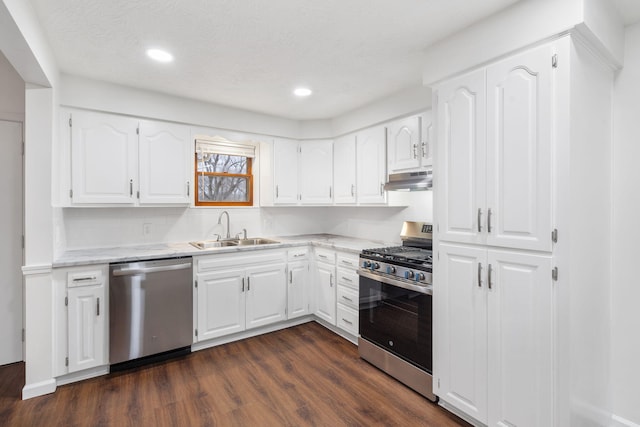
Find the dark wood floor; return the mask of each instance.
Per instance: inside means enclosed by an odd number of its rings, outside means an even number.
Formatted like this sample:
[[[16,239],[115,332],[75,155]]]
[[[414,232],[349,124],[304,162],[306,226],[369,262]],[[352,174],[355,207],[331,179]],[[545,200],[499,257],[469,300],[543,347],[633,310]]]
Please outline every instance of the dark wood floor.
[[[456,426],[467,424],[360,359],[355,346],[312,321],[300,326],[197,352],[181,358],[60,387],[54,394],[21,401],[20,395],[24,380],[23,363],[0,367],[0,426],[99,426],[103,425],[160,426]]]

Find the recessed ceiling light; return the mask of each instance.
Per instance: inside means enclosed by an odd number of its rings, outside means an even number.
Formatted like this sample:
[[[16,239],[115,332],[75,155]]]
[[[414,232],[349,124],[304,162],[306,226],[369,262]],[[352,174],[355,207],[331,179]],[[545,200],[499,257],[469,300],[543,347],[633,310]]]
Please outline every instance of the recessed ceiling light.
[[[311,95],[312,93],[312,91],[308,88],[303,87],[299,87],[294,90],[294,94],[297,96],[301,97],[305,97]]]
[[[157,61],[162,62],[170,62],[174,59],[173,55],[166,51],[159,49],[148,49],[146,52],[149,57]]]

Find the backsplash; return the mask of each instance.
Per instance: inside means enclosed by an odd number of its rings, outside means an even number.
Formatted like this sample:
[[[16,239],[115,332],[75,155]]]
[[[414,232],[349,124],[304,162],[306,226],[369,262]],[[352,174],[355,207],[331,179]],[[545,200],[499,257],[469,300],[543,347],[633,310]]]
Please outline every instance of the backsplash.
[[[56,256],[65,250],[102,247],[125,246],[141,244],[176,242],[214,238],[216,234],[224,234],[226,219],[223,219],[223,225],[217,225],[217,219],[224,209],[212,208],[162,207],[138,207],[134,208],[65,208],[55,217],[56,239]],[[390,197],[403,197],[409,207],[340,207],[336,206],[314,207],[226,208],[230,216],[230,232],[233,237],[245,227],[249,236],[272,236],[317,233],[329,233],[389,242],[397,241],[403,220],[432,221],[432,192],[416,192],[412,193],[393,193]]]

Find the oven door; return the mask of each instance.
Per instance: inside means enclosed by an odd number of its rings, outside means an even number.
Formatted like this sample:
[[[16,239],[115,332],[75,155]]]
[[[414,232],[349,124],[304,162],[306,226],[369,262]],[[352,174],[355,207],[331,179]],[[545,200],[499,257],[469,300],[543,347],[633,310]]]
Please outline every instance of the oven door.
[[[359,286],[359,325],[361,337],[386,350],[429,373],[432,373],[432,295],[424,292],[393,285],[394,280],[385,278],[385,284],[368,271],[360,271]]]

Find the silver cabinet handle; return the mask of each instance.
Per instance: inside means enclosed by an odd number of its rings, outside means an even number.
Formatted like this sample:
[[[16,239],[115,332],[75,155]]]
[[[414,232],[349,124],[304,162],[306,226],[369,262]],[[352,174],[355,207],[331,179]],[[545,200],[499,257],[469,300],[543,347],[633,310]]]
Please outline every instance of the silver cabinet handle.
[[[279,196],[279,187],[277,184],[275,190],[276,194],[276,198],[280,197]]]
[[[331,199],[332,195],[332,186],[330,186],[329,189],[329,196]]]
[[[112,271],[113,276],[121,276],[160,272],[169,271],[180,270],[184,269],[191,268],[192,264],[190,263],[185,263],[183,264],[172,265],[164,266],[153,267],[139,268],[131,268],[115,270]]]
[[[99,316],[100,316],[100,298],[97,298],[97,306],[96,315]]]
[[[318,257],[325,259],[329,258],[327,256],[322,254],[318,254]]]
[[[134,196],[133,195],[133,181],[134,180],[130,179],[130,197]]]
[[[478,208],[477,213],[477,231],[480,232],[482,231],[481,220],[482,212],[481,208]]]
[[[247,277],[247,291],[250,291],[250,277]]]
[[[488,288],[491,289],[492,289],[492,265],[490,264],[488,264]]]
[[[488,210],[487,217],[487,232],[490,233],[491,233],[492,229],[491,222],[492,211],[490,207]]]
[[[187,196],[190,196],[190,182],[188,182],[186,183],[187,189]]]
[[[88,277],[90,276],[86,277],[75,278],[72,280],[75,284],[76,283],[87,281],[95,281],[97,278],[94,276]]]
[[[343,295],[342,298],[348,301],[353,302],[353,299],[350,298]]]
[[[292,272],[290,269],[289,274],[289,280],[291,284],[292,282]]]
[[[342,318],[342,320],[346,323],[350,325],[354,325],[352,324],[354,323],[346,319]]]
[[[242,281],[242,286],[241,291],[244,292],[245,284],[245,279],[243,276]]]
[[[417,144],[413,144],[413,158],[416,159],[417,159]]]
[[[427,142],[425,141],[424,140],[421,144],[422,157],[424,158],[428,158],[428,153]]]
[[[353,183],[351,186],[351,196],[353,197],[355,194],[355,186]]]
[[[482,285],[482,280],[481,282],[482,274],[482,264],[480,263],[478,263],[477,277],[478,281],[478,287],[481,287]]]
[[[384,193],[384,183],[380,183],[380,195],[383,195]]]
[[[351,279],[344,276],[342,276],[342,279],[348,282],[352,282],[352,281]]]
[[[333,274],[330,274],[330,287],[333,287]]]
[[[305,253],[297,253],[299,254],[294,254],[294,257],[302,257],[306,255]]]

